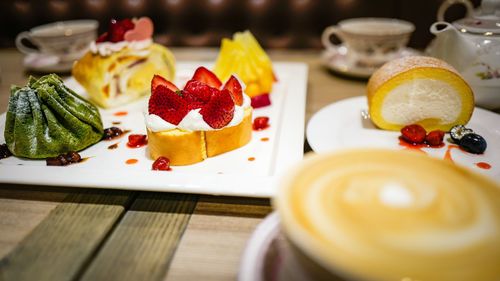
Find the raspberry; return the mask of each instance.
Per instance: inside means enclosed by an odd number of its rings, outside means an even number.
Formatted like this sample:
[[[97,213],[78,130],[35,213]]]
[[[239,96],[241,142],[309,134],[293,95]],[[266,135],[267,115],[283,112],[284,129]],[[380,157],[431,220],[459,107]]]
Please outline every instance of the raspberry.
[[[401,130],[402,138],[406,141],[413,144],[419,144],[423,143],[426,137],[426,133],[425,129],[421,126],[417,124],[411,124],[413,125],[408,125],[402,128]]]
[[[446,133],[440,130],[435,130],[430,132],[429,132],[425,138],[425,141],[428,145],[433,146],[439,146],[443,144],[443,139],[445,134]]]

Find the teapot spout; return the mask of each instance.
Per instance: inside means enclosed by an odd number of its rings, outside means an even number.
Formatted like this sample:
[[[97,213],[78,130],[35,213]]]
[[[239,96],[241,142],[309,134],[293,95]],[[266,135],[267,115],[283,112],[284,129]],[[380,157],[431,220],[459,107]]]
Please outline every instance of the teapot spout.
[[[459,71],[462,71],[473,63],[476,57],[476,49],[472,40],[467,39],[465,34],[463,34],[451,24],[447,22],[436,22],[430,26],[430,32],[437,36],[426,51],[429,55],[443,60],[449,63]]]

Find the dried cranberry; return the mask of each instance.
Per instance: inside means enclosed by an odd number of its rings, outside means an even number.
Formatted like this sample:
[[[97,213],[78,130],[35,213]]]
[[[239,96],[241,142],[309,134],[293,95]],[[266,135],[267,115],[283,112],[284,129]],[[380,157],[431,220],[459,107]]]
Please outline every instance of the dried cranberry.
[[[160,157],[156,159],[152,165],[152,170],[156,170],[167,171],[171,170],[170,165],[170,161],[168,158],[161,156]]]
[[[147,137],[146,135],[138,134],[131,134],[130,136],[129,134],[127,146],[131,147],[132,148],[137,148],[147,144]]]
[[[444,132],[440,130],[434,130],[427,134],[426,138],[425,136],[425,141],[428,145],[433,146],[439,146],[443,144],[443,140],[444,138],[445,132]]]
[[[425,129],[421,126],[417,124],[414,124],[403,127],[401,130],[402,138],[406,141],[413,144],[419,144],[423,143],[426,137],[426,133]]]
[[[251,98],[251,106],[254,108],[258,108],[267,106],[271,104],[271,101],[268,93],[260,95],[256,96],[255,96]]]
[[[261,116],[263,117],[258,117],[254,119],[253,126],[253,130],[263,130],[269,127],[269,117]]]
[[[116,127],[112,127],[104,129],[103,139],[106,140],[110,140],[117,137],[122,135],[124,133],[120,128]]]
[[[80,155],[76,152],[74,151],[70,151],[70,152],[53,157],[46,158],[46,165],[49,166],[65,166],[73,163],[77,163],[81,161],[82,159]]]
[[[65,156],[66,160],[71,163],[77,163],[81,161],[81,157],[78,153],[74,151],[69,151]]]
[[[7,144],[1,144],[0,147],[0,159],[6,158],[12,156],[12,154],[8,148]]]

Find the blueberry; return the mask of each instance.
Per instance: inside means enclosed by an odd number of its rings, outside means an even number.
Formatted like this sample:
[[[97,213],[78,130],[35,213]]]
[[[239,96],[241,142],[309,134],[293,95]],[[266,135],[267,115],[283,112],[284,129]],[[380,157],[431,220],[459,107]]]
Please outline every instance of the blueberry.
[[[472,129],[466,128],[465,126],[461,125],[456,125],[452,127],[450,131],[450,135],[453,141],[454,142],[458,144],[463,136],[467,135],[468,134],[474,133]]]
[[[486,140],[481,136],[477,134],[473,133],[469,134],[467,134],[463,136],[460,140],[459,145],[464,149],[469,152],[476,154],[482,154],[485,150],[487,146]]]

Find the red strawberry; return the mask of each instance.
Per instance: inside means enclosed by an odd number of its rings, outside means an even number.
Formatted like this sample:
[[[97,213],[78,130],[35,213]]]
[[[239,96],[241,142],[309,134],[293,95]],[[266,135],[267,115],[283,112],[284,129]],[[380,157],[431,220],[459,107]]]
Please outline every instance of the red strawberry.
[[[129,18],[126,18],[120,21],[119,22],[120,25],[127,31],[133,29],[135,26],[134,22]]]
[[[418,144],[423,143],[426,137],[426,133],[425,129],[421,126],[417,124],[411,124],[413,125],[408,125],[402,128],[401,130],[402,138],[406,141],[413,144]]]
[[[151,92],[153,92],[156,90],[157,86],[161,85],[165,87],[174,92],[180,91],[179,90],[177,86],[176,86],[172,83],[159,75],[154,75],[154,76],[151,82]]]
[[[430,132],[429,132],[425,138],[425,141],[428,145],[433,146],[439,146],[443,144],[443,140],[444,138],[445,132],[444,132],[440,130],[435,130]]]
[[[213,72],[204,67],[198,67],[195,72],[192,78],[193,79],[204,83],[212,87],[219,89],[222,85],[222,83]]]
[[[134,23],[129,19],[125,19],[120,21],[114,20],[116,19],[111,19],[108,32],[109,34],[108,39],[109,41],[114,43],[119,42],[124,40],[124,36],[125,32],[129,30],[134,28]]]
[[[208,103],[214,93],[218,91],[216,88],[211,87],[206,84],[196,80],[189,80],[184,88],[183,93],[183,98],[187,101],[189,109],[194,109],[203,107],[207,103]]]
[[[138,148],[146,144],[147,144],[147,135],[137,134],[132,134],[128,136],[128,139],[127,146],[131,148]]]
[[[269,97],[269,94],[265,93],[251,98],[251,106],[254,108],[258,108],[267,106],[271,104],[271,101]]]
[[[156,159],[152,165],[152,170],[166,171],[170,171],[171,170],[170,165],[170,161],[168,158],[161,156],[160,157]]]
[[[152,94],[149,100],[149,113],[157,115],[166,121],[175,125],[178,125],[180,122],[189,111],[187,105],[186,101],[180,96],[163,85],[159,85]]]
[[[259,117],[256,117],[254,120],[252,125],[253,129],[254,130],[258,131],[263,130],[269,127],[269,117],[263,116]]]
[[[231,94],[232,98],[236,105],[241,106],[243,103],[242,87],[237,78],[233,75],[231,75],[231,76],[226,83],[223,88],[223,89],[227,89]]]
[[[213,95],[209,102],[201,108],[200,113],[202,116],[204,121],[212,127],[212,128],[217,129],[223,128],[225,126],[231,121],[234,115],[234,103],[230,94],[229,91],[224,89],[225,90],[216,91]]]
[[[101,43],[107,41],[108,41],[108,36],[109,38],[108,32],[105,32],[99,36],[96,40],[96,43]]]

